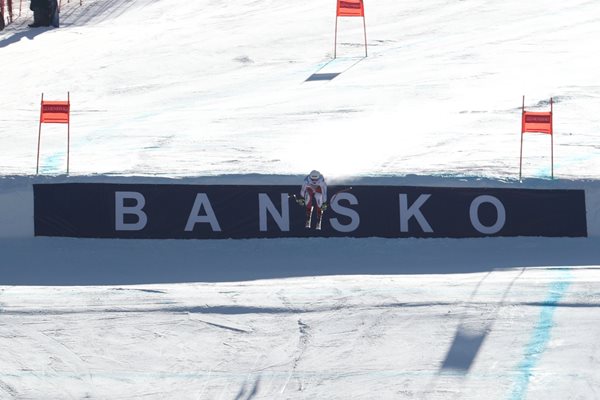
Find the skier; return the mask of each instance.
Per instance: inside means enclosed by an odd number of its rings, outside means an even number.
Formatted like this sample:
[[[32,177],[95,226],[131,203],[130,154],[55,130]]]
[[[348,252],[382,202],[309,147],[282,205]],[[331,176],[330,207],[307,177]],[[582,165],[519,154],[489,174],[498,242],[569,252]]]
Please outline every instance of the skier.
[[[298,204],[306,206],[306,220],[305,227],[310,229],[313,209],[316,202],[317,216],[316,230],[321,230],[322,215],[324,210],[327,208],[327,185],[324,178],[318,170],[312,170],[309,175],[305,177],[300,193],[301,198],[298,199]]]

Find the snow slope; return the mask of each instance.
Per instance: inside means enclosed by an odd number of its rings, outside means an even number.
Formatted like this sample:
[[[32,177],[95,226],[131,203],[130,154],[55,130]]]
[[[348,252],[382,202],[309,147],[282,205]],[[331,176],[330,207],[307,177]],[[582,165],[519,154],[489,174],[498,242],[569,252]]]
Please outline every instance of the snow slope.
[[[70,90],[73,104],[72,174],[136,174],[174,176],[200,176],[237,173],[302,174],[316,166],[331,176],[443,174],[512,178],[518,176],[520,109],[523,94],[529,108],[545,110],[550,96],[555,99],[556,175],[568,179],[598,178],[600,81],[597,74],[600,56],[593,50],[600,32],[596,19],[600,8],[595,0],[559,1],[412,1],[384,0],[366,3],[369,57],[363,58],[362,20],[354,18],[340,19],[338,59],[332,63],[335,1],[280,2],[271,0],[230,2],[214,0],[185,3],[176,0],[88,1],[81,8],[72,2],[65,5],[62,29],[26,30],[27,14],[0,35],[0,45],[5,82],[1,99],[0,170],[7,174],[30,174],[34,171],[40,92],[48,99],[63,99]],[[64,173],[64,126],[44,126],[42,165],[44,174]],[[525,145],[525,176],[549,177],[549,137],[528,134]],[[305,81],[318,72],[342,72],[332,81]]]
[[[499,238],[473,239],[312,239],[183,241],[105,240],[31,237],[31,184],[35,182],[147,182],[291,184],[312,168],[321,168],[331,183],[562,188],[586,188],[588,214],[599,220],[599,152],[600,56],[593,50],[600,33],[597,1],[379,1],[366,3],[369,57],[363,58],[361,21],[340,19],[339,58],[332,62],[335,2],[315,0],[294,3],[263,0],[181,2],[172,0],[86,0],[63,2],[62,28],[27,30],[28,10],[0,35],[0,57],[4,74],[0,113],[0,398],[15,399],[421,399],[600,399],[598,363],[600,226],[587,239]],[[50,99],[63,99],[69,90],[73,105],[71,177],[34,177],[40,92]],[[550,95],[555,99],[555,173],[559,180],[549,180],[548,136],[526,136],[525,183],[517,182],[521,95],[532,109],[547,110]],[[44,125],[41,163],[43,175],[59,175],[65,172],[65,128]],[[339,74],[332,80],[308,80],[316,73]]]
[[[599,294],[597,268],[492,268],[484,272],[451,274],[330,276],[213,283],[118,286],[71,286],[65,287],[5,286],[0,289],[1,318],[0,333],[0,392],[4,398],[235,399],[411,399],[593,399],[598,397],[598,348],[597,341]]]

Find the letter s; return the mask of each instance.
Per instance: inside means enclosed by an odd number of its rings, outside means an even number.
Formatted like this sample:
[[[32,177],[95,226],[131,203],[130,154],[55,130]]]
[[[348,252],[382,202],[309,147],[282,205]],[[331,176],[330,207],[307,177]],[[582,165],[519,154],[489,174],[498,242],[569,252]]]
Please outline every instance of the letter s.
[[[360,223],[360,217],[358,213],[354,210],[350,208],[345,207],[339,204],[339,200],[346,200],[352,205],[358,205],[358,200],[353,194],[349,193],[340,193],[335,195],[335,199],[331,204],[331,208],[338,214],[346,216],[351,219],[350,223],[346,225],[340,223],[337,218],[330,218],[330,224],[336,231],[341,232],[350,232],[354,231],[359,227]]]

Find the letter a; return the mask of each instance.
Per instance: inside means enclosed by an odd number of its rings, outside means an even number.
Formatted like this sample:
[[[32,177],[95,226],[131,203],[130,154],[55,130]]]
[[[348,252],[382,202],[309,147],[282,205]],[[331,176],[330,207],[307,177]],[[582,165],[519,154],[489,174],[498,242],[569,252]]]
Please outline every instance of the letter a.
[[[205,193],[198,193],[191,211],[186,224],[185,229],[186,232],[192,232],[196,223],[209,223],[213,231],[221,232],[221,229],[208,197]],[[200,210],[203,206],[207,215],[199,215]]]

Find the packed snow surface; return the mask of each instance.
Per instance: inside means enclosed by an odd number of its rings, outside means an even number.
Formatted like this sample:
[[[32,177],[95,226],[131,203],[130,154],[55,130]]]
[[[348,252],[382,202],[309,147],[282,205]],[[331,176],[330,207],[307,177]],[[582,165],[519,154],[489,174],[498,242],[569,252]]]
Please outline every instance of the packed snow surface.
[[[302,175],[317,167],[330,182],[481,186],[578,187],[580,181],[597,187],[600,176],[600,54],[598,50],[600,5],[597,0],[547,1],[365,0],[368,54],[365,58],[361,18],[339,19],[337,57],[333,60],[335,1],[217,0],[82,0],[62,1],[61,28],[28,28],[32,16],[24,1],[21,15],[0,34],[0,59],[3,73],[0,111],[0,195],[26,201],[20,190],[46,178],[35,178],[41,92],[46,100],[65,100],[69,91],[72,105],[70,174],[50,181],[152,182],[173,178],[185,183],[300,183]],[[0,239],[0,399],[507,399],[600,399],[600,312],[600,239],[489,238],[483,239],[309,239],[184,241],[109,240],[17,237]],[[518,182],[522,95],[529,110],[547,111],[554,99],[554,182],[550,178],[550,136],[537,133],[524,136],[524,184]],[[44,175],[63,175],[66,168],[66,126],[43,125],[39,171]],[[0,222],[20,220],[21,214],[3,211]],[[597,212],[597,204],[588,204],[588,212]]]
[[[600,6],[596,0],[552,1],[539,0],[519,1],[378,0],[365,2],[368,52],[365,58],[362,18],[339,18],[337,60],[332,60],[334,45],[335,1],[219,0],[184,2],[177,0],[86,0],[81,7],[75,0],[64,4],[61,29],[26,29],[31,17],[27,12],[0,34],[0,51],[4,76],[0,101],[0,170],[5,174],[30,174],[35,172],[40,94],[48,100],[64,100],[70,91],[72,106],[72,175],[101,174],[195,176],[246,173],[304,174],[317,167],[329,176],[433,174],[514,178],[518,176],[522,95],[529,110],[548,111],[550,96],[554,99],[556,176],[572,179],[598,178],[600,171],[600,90],[598,42]],[[65,126],[43,126],[41,165],[44,174],[65,173]],[[527,134],[524,142],[525,177],[549,177],[550,136]],[[308,80],[315,74],[338,74],[332,80]]]
[[[154,398],[199,399],[393,399],[414,398],[437,399],[592,399],[598,397],[598,377],[599,275],[595,268],[508,268],[468,274],[309,277],[238,282],[110,287],[4,287],[0,293],[2,305],[0,387],[3,398],[114,398],[131,399]]]

